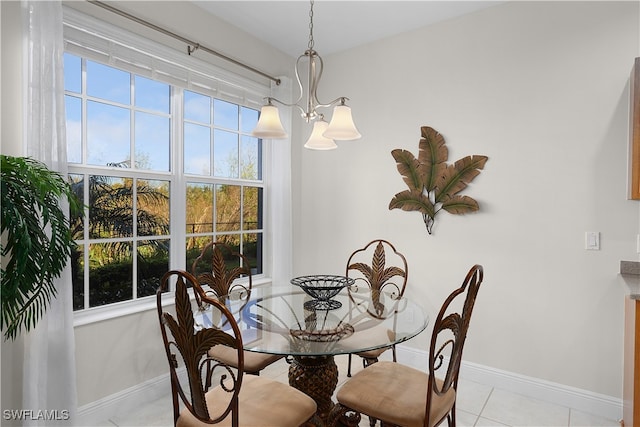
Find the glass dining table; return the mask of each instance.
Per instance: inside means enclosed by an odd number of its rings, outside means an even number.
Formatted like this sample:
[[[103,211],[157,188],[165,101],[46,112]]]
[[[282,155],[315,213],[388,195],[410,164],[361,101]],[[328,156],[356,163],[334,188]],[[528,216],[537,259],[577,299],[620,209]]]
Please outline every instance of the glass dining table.
[[[387,347],[406,341],[422,332],[428,324],[428,317],[420,305],[406,297],[396,298],[390,294],[352,293],[345,288],[327,302],[314,299],[295,285],[254,287],[250,292],[244,290],[228,295],[227,305],[235,315],[242,332],[244,349],[248,351],[281,355],[285,355],[290,363],[288,376],[290,385],[304,392],[317,402],[319,418],[325,421],[334,404],[332,398],[338,381],[338,369],[334,359],[335,355],[355,353]]]

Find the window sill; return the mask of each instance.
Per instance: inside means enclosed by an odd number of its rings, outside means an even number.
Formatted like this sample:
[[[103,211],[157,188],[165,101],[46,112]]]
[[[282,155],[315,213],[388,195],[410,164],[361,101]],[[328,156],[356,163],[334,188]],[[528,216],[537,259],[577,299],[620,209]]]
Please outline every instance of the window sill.
[[[155,295],[132,301],[125,301],[104,306],[91,308],[74,313],[74,327],[77,327],[134,314],[152,310],[156,310],[156,296]],[[253,287],[259,287],[271,284],[271,278],[262,277],[253,280]],[[170,303],[171,299],[163,297],[163,305]]]

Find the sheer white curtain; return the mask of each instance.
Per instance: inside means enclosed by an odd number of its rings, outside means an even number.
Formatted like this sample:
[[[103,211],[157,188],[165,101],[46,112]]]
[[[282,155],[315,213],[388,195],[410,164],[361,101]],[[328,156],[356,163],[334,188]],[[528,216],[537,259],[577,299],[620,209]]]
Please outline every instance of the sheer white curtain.
[[[273,242],[273,249],[272,253],[273,259],[272,283],[276,285],[288,284],[293,275],[292,256],[293,227],[292,212],[291,163],[291,109],[279,106],[281,120],[285,129],[289,129],[289,138],[282,140],[271,140],[270,161],[272,175],[269,181],[271,185],[270,200],[270,214],[272,218],[271,238]],[[291,79],[281,76],[281,85],[272,85],[272,96],[282,100],[289,100],[291,96]]]
[[[65,131],[63,60],[63,41],[62,6],[60,1],[22,1],[28,25],[28,34],[25,47],[26,84],[24,121],[25,127],[26,155],[43,162],[51,169],[67,175]],[[76,379],[75,368],[71,274],[69,264],[57,282],[57,295],[35,329],[25,336],[23,388],[23,403],[25,409],[53,411],[55,420],[46,420],[45,425],[72,425],[77,411]],[[43,420],[33,420],[33,425],[43,425]]]

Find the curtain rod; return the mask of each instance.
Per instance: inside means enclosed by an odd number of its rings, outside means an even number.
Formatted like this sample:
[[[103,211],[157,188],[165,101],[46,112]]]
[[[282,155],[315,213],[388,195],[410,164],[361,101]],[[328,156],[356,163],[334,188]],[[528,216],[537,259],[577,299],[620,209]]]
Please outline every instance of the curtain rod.
[[[116,8],[101,1],[95,0],[87,0],[88,2],[133,21],[187,44],[187,54],[190,55],[197,50],[200,49],[211,54],[267,78],[273,81],[278,85],[282,82],[280,79],[271,76],[246,64],[240,62],[221,53],[179,35],[128,13]]]

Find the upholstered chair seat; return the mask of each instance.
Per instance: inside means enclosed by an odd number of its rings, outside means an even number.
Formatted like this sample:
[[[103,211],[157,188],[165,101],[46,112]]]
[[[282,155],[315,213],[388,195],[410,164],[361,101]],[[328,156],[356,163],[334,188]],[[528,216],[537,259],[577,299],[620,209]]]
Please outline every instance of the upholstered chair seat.
[[[395,338],[395,331],[387,329],[374,328],[372,329],[360,330],[348,338],[341,340],[341,346],[345,348],[366,348],[368,343],[378,343],[388,341],[393,341]],[[357,352],[358,356],[359,356],[366,360],[377,360],[390,347],[383,347],[376,349]]]
[[[244,351],[244,370],[248,373],[257,374],[265,368],[283,357],[282,355],[275,355],[248,351]],[[238,362],[237,351],[233,348],[222,345],[217,345],[208,350],[208,356],[227,365],[234,366],[238,366]]]
[[[377,419],[384,419],[386,423],[409,427],[423,427],[426,408],[428,381],[428,374],[396,362],[380,361],[357,373],[341,387],[337,394],[337,398],[340,403],[356,411]],[[451,409],[455,401],[456,391],[451,387],[444,395],[440,396],[433,392],[431,409],[428,426],[435,426],[437,422],[444,418]],[[376,394],[370,391],[376,389]],[[439,384],[442,381],[435,379]]]
[[[283,383],[273,380],[258,376],[246,376],[243,380],[242,387],[239,394],[238,405],[241,409],[239,413],[239,425],[245,427],[267,426],[288,427],[298,427],[313,416],[316,410],[316,406],[312,400],[297,390]],[[205,393],[205,397],[212,419],[226,409],[228,400],[228,393],[218,386]],[[183,408],[177,422],[176,427],[204,427],[208,424],[198,421],[189,410]],[[231,414],[215,426],[232,426]]]

